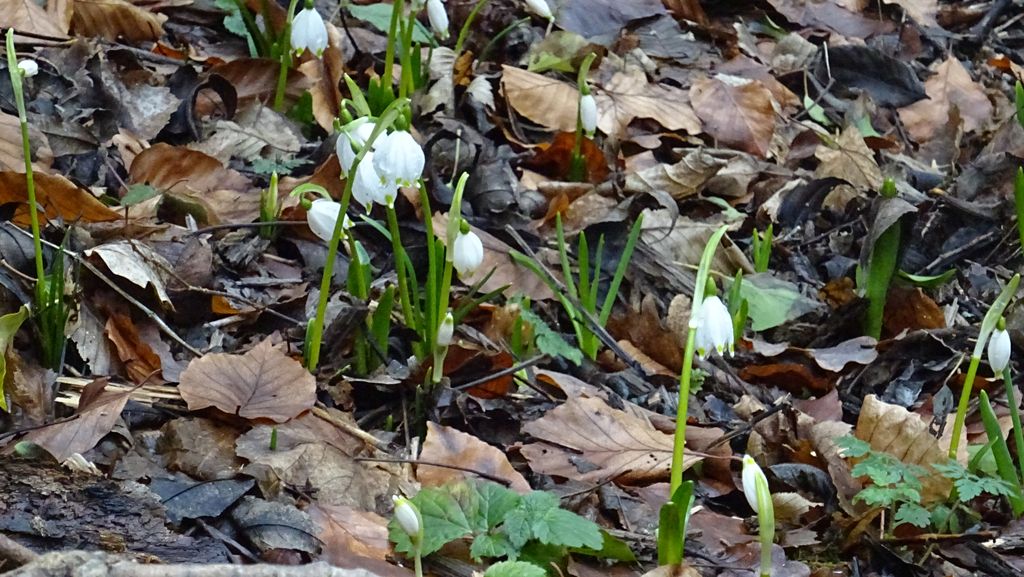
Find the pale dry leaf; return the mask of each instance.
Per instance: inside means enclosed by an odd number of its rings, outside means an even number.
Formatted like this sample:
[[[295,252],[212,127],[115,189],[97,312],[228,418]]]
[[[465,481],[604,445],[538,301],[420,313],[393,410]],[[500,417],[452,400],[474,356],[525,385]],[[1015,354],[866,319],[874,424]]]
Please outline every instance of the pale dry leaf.
[[[648,118],[652,119],[668,130],[681,130],[688,134],[695,135],[701,133],[701,124],[690,105],[688,93],[681,89],[657,83],[649,83],[642,70],[636,68],[618,72],[598,90],[594,90],[599,112],[598,125],[601,131],[608,135],[623,138],[627,136],[627,127],[634,118]]]
[[[677,200],[682,200],[697,193],[726,165],[726,161],[713,155],[702,149],[690,150],[681,160],[673,164],[659,164],[626,174],[624,191],[632,194],[664,191]]]
[[[476,476],[471,473],[462,470],[424,464],[452,465],[488,474],[492,477],[505,480],[514,491],[524,494],[532,490],[530,485],[522,475],[514,469],[503,451],[469,434],[450,427],[428,422],[427,433],[419,459],[420,463],[417,467],[417,478],[423,486],[440,486],[447,483]]]
[[[929,99],[921,100],[899,110],[900,118],[915,141],[926,142],[942,129],[948,120],[951,106],[955,105],[962,119],[964,133],[968,133],[983,127],[992,117],[993,107],[981,86],[973,81],[969,73],[959,61],[952,55],[935,67],[933,76],[925,81],[925,89]]]
[[[33,0],[0,0],[0,28],[13,28],[19,31],[59,38],[66,38],[66,30],[37,3]]]
[[[46,11],[52,21],[56,23],[66,36],[70,28],[74,10],[74,0],[47,0],[46,5]]]
[[[315,524],[320,528],[319,538],[323,543],[323,555],[325,560],[335,566],[345,566],[356,556],[384,561],[389,554],[390,544],[388,536],[388,520],[373,512],[361,511],[345,505],[330,505],[314,502],[306,510]]]
[[[941,447],[938,440],[931,434],[928,424],[918,415],[901,406],[883,402],[875,395],[869,395],[865,397],[854,433],[856,437],[869,443],[872,449],[890,454],[905,464],[922,466],[929,470],[932,464],[948,462],[947,451]],[[932,471],[921,480],[923,485],[921,493],[922,502],[926,504],[946,500],[952,485],[949,479]]]
[[[235,444],[240,432],[237,427],[210,419],[185,417],[169,421],[161,429],[161,436],[157,443],[157,451],[166,461],[168,469],[181,472],[203,481],[235,478],[244,463],[235,453]]]
[[[76,453],[85,453],[90,450],[106,435],[111,431],[118,420],[129,397],[129,391],[101,391],[87,405],[79,408],[75,418],[52,423],[48,426],[31,431],[23,439],[41,446],[59,462],[63,462]],[[94,382],[90,386],[98,386],[102,383]]]
[[[161,14],[156,14],[123,0],[75,0],[72,21],[72,30],[78,35],[91,37],[98,36],[110,41],[115,41],[120,38],[131,42],[158,41],[163,35],[162,23],[168,18]]]
[[[166,290],[166,285],[169,279],[168,271],[173,270],[169,262],[147,245],[135,240],[122,240],[101,245],[83,252],[86,257],[98,257],[114,275],[122,278],[143,289],[151,287],[158,297],[162,305],[173,310],[173,306]]]
[[[250,162],[262,158],[292,158],[299,150],[301,145],[298,131],[292,122],[283,115],[259,103],[252,103],[237,113],[233,120],[218,120],[206,129],[203,141],[188,145],[190,149],[197,150],[217,159],[226,165],[233,157]]]
[[[775,517],[776,520],[793,525],[799,525],[801,520],[800,518],[812,508],[821,504],[812,502],[798,493],[792,492],[776,492],[771,495],[774,507]]]
[[[668,210],[645,210],[643,214],[642,238],[648,246],[669,262],[684,266],[698,264],[708,239],[720,225],[713,222],[698,222],[682,217],[673,219]],[[712,270],[729,278],[733,277],[737,270],[743,270],[745,274],[753,274],[753,266],[747,257],[737,246],[727,239],[723,239],[723,245],[716,251],[712,266]]]
[[[774,134],[776,119],[771,92],[761,82],[728,75],[719,74],[712,78],[697,79],[692,85],[689,94],[692,105],[706,132],[719,143],[762,157],[766,157]]]
[[[647,421],[633,414],[614,409],[600,398],[570,399],[562,405],[550,411],[543,417],[524,425],[523,431],[544,442],[525,445],[521,448],[532,469],[541,474],[559,476],[586,482],[600,482],[611,479],[629,483],[649,483],[667,479],[671,466],[673,447],[673,437],[656,429]],[[689,453],[684,459],[683,466],[685,470],[703,459]]]
[[[24,173],[25,169],[20,123],[17,116],[0,112],[0,170],[7,170]],[[30,123],[30,145],[33,157],[33,173],[48,173],[53,155],[46,153],[49,147],[45,134],[41,132]]]
[[[876,190],[882,185],[882,175],[873,153],[867,146],[858,129],[851,124],[830,144],[819,144],[815,152],[815,157],[820,161],[814,176],[819,179],[830,177],[842,179],[859,190]]]
[[[265,340],[243,355],[215,353],[193,360],[182,373],[179,391],[191,411],[213,406],[229,414],[236,414],[244,418],[267,418],[280,423],[293,418],[312,407],[315,401],[316,380],[302,365],[273,346],[269,340]]]
[[[576,87],[566,82],[515,67],[504,65],[501,80],[501,89],[511,105],[516,111],[532,121],[550,129],[565,132],[575,131],[576,122],[578,91]]]

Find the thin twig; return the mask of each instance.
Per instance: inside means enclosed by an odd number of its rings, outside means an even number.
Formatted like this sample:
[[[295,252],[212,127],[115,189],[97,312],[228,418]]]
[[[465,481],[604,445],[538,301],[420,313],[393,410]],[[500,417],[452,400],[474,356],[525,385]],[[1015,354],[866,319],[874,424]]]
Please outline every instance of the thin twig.
[[[544,354],[539,354],[520,363],[466,383],[450,387],[454,390],[461,390],[473,388],[499,378],[517,373],[521,370],[534,366],[548,359],[548,355]]]
[[[356,457],[353,461],[391,463],[410,464],[418,466],[429,466],[450,469],[473,474],[485,479],[490,480],[508,487],[512,486],[512,481],[495,475],[467,467],[437,462],[413,459],[391,458],[378,458]]]
[[[340,428],[344,432],[366,443],[376,449],[387,452],[387,444],[359,428],[336,417],[323,408],[319,407],[313,407],[312,413],[317,416]]]

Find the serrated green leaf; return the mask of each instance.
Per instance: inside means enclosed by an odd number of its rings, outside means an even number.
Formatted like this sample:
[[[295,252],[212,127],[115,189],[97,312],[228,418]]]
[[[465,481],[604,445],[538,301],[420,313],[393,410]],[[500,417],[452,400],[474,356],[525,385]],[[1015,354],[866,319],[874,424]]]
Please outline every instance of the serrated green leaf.
[[[535,313],[527,309],[520,309],[520,316],[532,326],[535,337],[535,343],[539,351],[553,357],[560,356],[579,366],[582,361],[582,352],[576,347],[567,342],[561,335],[554,331]]]
[[[480,503],[479,512],[485,530],[493,529],[503,522],[507,514],[518,506],[521,499],[520,495],[497,483],[486,481],[476,481],[477,490],[480,496]]]
[[[844,450],[842,456],[855,458],[864,456],[871,451],[871,447],[869,443],[851,435],[846,435],[837,439],[837,445]]]
[[[627,543],[611,535],[604,530],[600,530],[603,541],[601,549],[597,550],[586,548],[572,548],[570,552],[588,556],[630,563],[636,561],[636,557]]]
[[[476,536],[474,539],[470,549],[470,554],[474,559],[478,561],[483,558],[496,558],[507,557],[514,558],[518,555],[518,550],[509,540],[506,534],[500,533],[489,533]]]
[[[519,561],[503,561],[493,565],[484,573],[484,577],[546,577],[546,571],[542,568],[536,565],[530,563]]]
[[[545,544],[569,547],[585,547],[597,550],[603,546],[603,540],[599,528],[595,523],[570,511],[558,508],[549,510],[545,515],[533,523],[532,530],[536,539]]]
[[[894,515],[894,525],[910,524],[920,528],[925,528],[929,526],[931,522],[931,516],[927,509],[915,503],[902,503]]]
[[[307,163],[307,160],[295,158],[288,159],[284,158],[257,158],[251,163],[251,168],[254,173],[268,175],[276,172],[280,175],[288,175],[297,168]]]
[[[437,551],[447,543],[466,536],[473,532],[473,527],[455,498],[447,491],[442,488],[428,488],[422,490],[411,500],[420,511],[423,522],[424,536],[421,553],[425,556]],[[389,536],[396,546],[397,551],[407,554],[413,554],[413,548],[408,536],[398,525],[393,517],[389,524]]]
[[[162,192],[147,184],[132,184],[129,188],[125,195],[121,199],[121,206],[133,206],[160,195]]]

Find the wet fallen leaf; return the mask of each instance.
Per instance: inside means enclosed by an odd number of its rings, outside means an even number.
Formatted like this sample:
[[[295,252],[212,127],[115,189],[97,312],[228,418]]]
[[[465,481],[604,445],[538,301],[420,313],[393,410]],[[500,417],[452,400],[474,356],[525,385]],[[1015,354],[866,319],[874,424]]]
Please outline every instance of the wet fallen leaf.
[[[202,517],[216,518],[252,488],[254,484],[253,479],[224,479],[200,482],[182,479],[153,479],[149,485],[150,489],[161,497],[161,501],[166,509],[168,521],[176,525],[184,519],[194,519]]]
[[[280,423],[295,417],[314,405],[316,384],[315,379],[302,365],[273,346],[269,340],[265,340],[243,355],[215,353],[193,360],[182,373],[179,391],[192,411],[212,406],[230,414],[236,414],[244,418],[268,418]]]
[[[774,132],[776,117],[771,93],[761,82],[728,75],[719,74],[712,78],[706,78],[695,81],[690,90],[690,96],[695,112],[702,122],[705,131],[720,144],[739,149],[763,158],[767,156]]]
[[[877,342],[873,338],[865,336],[847,340],[833,347],[817,349],[810,349],[806,351],[822,369],[835,372],[841,372],[848,363],[855,363],[865,365],[871,364],[878,356],[876,348]]]
[[[947,121],[951,106],[956,106],[963,121],[964,132],[969,133],[983,127],[992,117],[993,107],[982,87],[973,81],[970,75],[958,59],[952,55],[934,68],[935,75],[925,81],[925,88],[929,98],[900,109],[899,114],[909,133],[918,142],[926,142],[942,129]]]
[[[514,469],[503,451],[471,435],[450,427],[428,422],[427,433],[417,465],[417,478],[423,486],[440,486],[446,483],[474,476],[471,472],[426,464],[452,465],[488,474],[493,478],[502,479],[509,483],[509,487],[523,495],[531,490],[529,484],[521,474]]]
[[[59,462],[63,462],[76,453],[85,453],[94,447],[113,428],[129,398],[129,392],[125,391],[117,392],[102,390],[107,381],[98,379],[90,384],[86,391],[95,391],[88,402],[83,402],[73,418],[49,424],[45,427],[31,431],[23,439],[41,446]],[[83,400],[87,397],[83,392]]]
[[[231,513],[231,517],[239,529],[255,547],[258,551],[265,552],[273,550],[293,550],[316,555],[320,550],[320,544],[316,536],[316,527],[308,515],[291,505],[283,503],[266,501],[247,495]]]

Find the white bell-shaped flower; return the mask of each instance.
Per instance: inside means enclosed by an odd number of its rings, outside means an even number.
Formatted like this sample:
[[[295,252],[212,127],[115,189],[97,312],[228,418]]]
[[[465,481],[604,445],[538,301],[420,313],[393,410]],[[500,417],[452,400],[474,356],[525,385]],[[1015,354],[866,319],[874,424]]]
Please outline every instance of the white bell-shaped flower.
[[[598,114],[596,101],[592,93],[588,93],[580,96],[579,105],[580,122],[583,130],[586,135],[591,136],[595,133],[597,126],[597,116]]]
[[[351,168],[358,150],[363,147],[375,128],[375,123],[364,118],[353,122],[343,128],[338,137],[336,144],[336,151],[341,167],[343,175],[347,175]]]
[[[443,0],[427,0],[426,7],[429,22],[434,33],[437,37],[443,40],[449,38],[449,21]]]
[[[762,490],[768,490],[768,482],[762,470],[752,457],[748,455],[744,455],[742,462],[742,486],[744,494],[749,504],[755,513],[759,513],[757,494],[759,484],[763,486]]]
[[[31,77],[37,75],[39,69],[38,64],[35,60],[25,59],[17,62],[17,67],[24,77]]]
[[[329,199],[320,198],[313,201],[311,206],[307,212],[307,223],[313,233],[326,242],[329,242],[333,234],[334,228],[341,212],[341,204]],[[345,214],[343,224],[343,236],[345,231],[351,228],[352,224],[351,220]]]
[[[696,349],[699,356],[706,357],[712,349],[721,354],[727,350],[731,355],[734,350],[734,334],[732,318],[727,308],[717,296],[711,296],[704,299],[698,312],[696,323]]]
[[[416,186],[423,173],[425,162],[424,151],[408,131],[397,130],[382,138],[380,143],[375,146],[374,166],[378,173],[384,180],[397,186]]]
[[[315,8],[306,7],[293,17],[290,40],[292,50],[300,56],[304,50],[309,50],[319,57],[328,45],[328,36],[326,26],[324,21]]]
[[[419,537],[422,529],[422,525],[419,512],[414,504],[407,499],[397,496],[392,497],[394,505],[394,516],[400,528],[410,537],[415,540]]]
[[[988,361],[993,371],[997,374],[1002,373],[1009,363],[1011,352],[1011,344],[1010,337],[1007,331],[1002,329],[996,328],[992,333],[989,339],[987,350],[988,356]]]
[[[436,341],[436,345],[441,348],[449,346],[452,340],[454,333],[454,319],[451,311],[448,311],[445,317],[439,327]]]
[[[550,20],[554,18],[553,17],[549,4],[546,0],[525,0],[526,5],[528,10],[533,13],[542,18]]]
[[[460,277],[472,274],[481,265],[484,255],[482,240],[471,230],[467,232],[461,232],[456,236],[452,250],[452,258],[453,266],[458,273]]]
[[[397,186],[384,180],[376,170],[374,161],[377,153],[373,152],[367,152],[356,169],[352,186],[353,197],[369,211],[374,203],[389,205],[393,203],[397,193]]]

